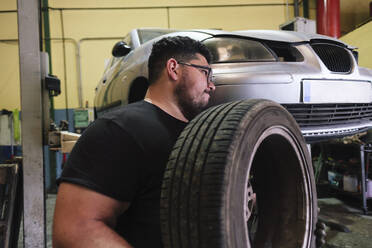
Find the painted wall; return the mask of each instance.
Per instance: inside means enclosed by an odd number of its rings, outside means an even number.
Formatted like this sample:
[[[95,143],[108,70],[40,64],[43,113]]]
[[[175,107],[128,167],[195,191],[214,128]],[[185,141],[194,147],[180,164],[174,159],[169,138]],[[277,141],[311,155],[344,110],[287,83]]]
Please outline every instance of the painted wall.
[[[341,40],[349,44],[358,48],[359,56],[359,65],[365,67],[372,68],[372,62],[371,58],[372,52],[372,21],[358,28],[353,31],[342,37],[341,36]]]
[[[78,94],[78,84],[80,77],[77,69],[80,64],[83,98],[82,105],[93,106],[94,90],[103,72],[105,59],[110,57],[111,49],[116,42],[133,28],[142,27],[187,28],[218,28],[228,30],[251,29],[278,29],[279,24],[283,23],[293,18],[293,0],[195,0],[161,0],[157,1],[147,0],[140,1],[132,0],[101,0],[49,0],[49,12],[50,18],[52,74],[57,75],[61,80],[62,94],[55,98],[55,109],[71,109],[79,107]],[[8,41],[17,39],[17,29],[16,0],[0,0],[0,40],[8,40],[7,42],[0,41],[0,109],[4,108],[9,109],[20,108],[18,47],[16,41]],[[341,28],[343,32],[365,18],[369,0],[341,0]],[[310,0],[310,19],[316,19],[316,0]],[[66,42],[61,42],[64,37]],[[107,40],[99,40],[103,37]],[[300,15],[303,13],[301,8]]]
[[[356,28],[360,24],[364,22],[369,16],[369,4],[372,0],[340,0],[340,6],[341,10],[340,19],[340,23],[341,35],[344,35],[350,32]]]
[[[19,108],[20,104],[19,70],[18,48],[18,44],[16,40],[18,38],[17,15],[16,10],[17,8],[15,0],[0,0],[0,41],[0,52],[0,109],[4,109],[12,110],[15,108]]]
[[[78,95],[78,87],[79,75],[77,69],[80,64],[83,89],[83,108],[87,102],[89,107],[93,107],[94,90],[103,72],[105,59],[110,58],[112,46],[133,28],[142,27],[185,28],[216,28],[229,30],[248,29],[277,29],[280,24],[293,17],[292,1],[280,0],[233,0],[229,1],[221,0],[180,0],[176,1],[172,0],[153,1],[149,0],[139,1],[132,0],[128,1],[110,0],[106,1],[70,0],[59,1],[55,0],[49,0],[49,10],[50,18],[52,74],[57,75],[61,80],[62,94],[55,98],[55,109],[79,108]],[[5,43],[0,41],[0,72],[2,76],[0,80],[0,108],[12,109],[20,107],[18,59],[18,47],[16,42]],[[0,12],[0,23],[9,23],[9,25],[0,25],[0,39],[17,39],[17,26],[16,13],[10,13]],[[16,0],[1,0],[0,5],[0,10],[16,10]],[[80,58],[76,56],[79,50]],[[99,40],[104,37],[108,40]],[[61,42],[64,37],[66,42]]]
[[[285,1],[281,0],[250,1],[230,1],[226,5],[226,1],[162,1],[155,3],[151,1],[125,1],[125,3],[117,1],[50,1],[50,6],[57,8],[84,8],[76,9],[50,10],[51,16],[51,37],[62,38],[62,21],[63,25],[64,37],[74,39],[65,43],[67,67],[65,79],[63,65],[63,44],[59,41],[52,41],[53,73],[59,76],[67,86],[63,94],[55,99],[55,108],[75,108],[79,106],[77,91],[79,76],[76,70],[76,63],[79,62],[75,55],[77,47],[73,42],[78,42],[80,49],[80,58],[81,78],[83,86],[83,107],[88,101],[88,106],[93,106],[94,90],[103,72],[105,59],[109,58],[113,46],[118,39],[107,40],[103,41],[98,39],[104,37],[122,37],[132,29],[139,27],[186,28],[217,28],[229,30],[244,29],[278,29],[278,23],[284,23],[287,14]],[[288,13],[294,13],[290,5]],[[84,9],[97,7],[106,9]],[[263,16],[269,16],[272,18],[260,18]],[[57,62],[56,58],[60,58]]]

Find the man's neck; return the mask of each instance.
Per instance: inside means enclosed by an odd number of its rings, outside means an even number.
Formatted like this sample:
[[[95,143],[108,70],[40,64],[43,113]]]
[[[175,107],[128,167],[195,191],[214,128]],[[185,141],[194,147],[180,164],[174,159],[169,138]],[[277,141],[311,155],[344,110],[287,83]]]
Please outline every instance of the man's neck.
[[[145,96],[144,101],[145,101],[149,103],[153,104],[152,100],[150,98],[146,98]]]
[[[158,107],[167,113],[175,118],[180,120],[184,122],[189,122],[189,120],[185,118],[178,106],[178,104],[172,99],[163,95],[161,98],[153,94],[152,95],[150,91],[148,91],[144,99],[145,101],[154,105]]]

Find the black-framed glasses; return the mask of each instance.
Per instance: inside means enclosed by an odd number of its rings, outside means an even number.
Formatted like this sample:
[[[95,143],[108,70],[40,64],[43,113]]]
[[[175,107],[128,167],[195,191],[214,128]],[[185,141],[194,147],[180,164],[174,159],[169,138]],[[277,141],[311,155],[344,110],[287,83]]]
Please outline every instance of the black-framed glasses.
[[[205,74],[208,81],[207,82],[213,81],[212,79],[213,75],[212,68],[210,67],[198,65],[190,63],[183,62],[179,61],[177,61],[179,64],[189,66],[200,69],[202,69],[201,71]]]

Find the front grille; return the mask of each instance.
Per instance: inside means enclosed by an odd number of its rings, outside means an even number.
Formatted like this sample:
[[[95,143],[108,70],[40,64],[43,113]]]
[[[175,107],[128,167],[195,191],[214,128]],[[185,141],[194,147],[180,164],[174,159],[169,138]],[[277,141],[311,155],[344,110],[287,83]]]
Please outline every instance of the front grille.
[[[310,127],[322,126],[323,127],[334,125],[357,124],[364,120],[365,121],[372,121],[372,103],[362,103],[360,104],[282,104],[293,116],[301,128]]]
[[[348,52],[347,49],[336,45],[320,43],[318,44],[312,44],[312,47],[316,53],[328,69],[329,70],[333,72],[350,72],[352,67],[352,58]]]

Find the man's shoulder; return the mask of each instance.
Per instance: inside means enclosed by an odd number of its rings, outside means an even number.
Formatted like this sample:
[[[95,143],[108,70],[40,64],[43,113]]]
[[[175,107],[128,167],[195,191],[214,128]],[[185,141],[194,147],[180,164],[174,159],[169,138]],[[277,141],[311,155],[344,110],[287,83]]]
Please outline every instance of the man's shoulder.
[[[131,103],[109,113],[107,113],[99,119],[112,122],[125,129],[128,129],[128,127],[133,127],[137,126],[139,127],[146,123],[151,123],[157,121],[158,111],[153,105],[147,102],[143,101],[138,101],[140,102]]]
[[[135,131],[143,132],[146,128],[147,130],[168,129],[168,128],[175,129],[184,128],[185,123],[177,119],[165,112],[157,106],[143,100],[138,102],[126,105],[121,108],[106,114],[99,119],[110,122],[115,124],[119,127],[127,132],[131,133]]]
[[[135,118],[144,117],[144,114],[154,111],[151,107],[147,102],[143,101],[133,103],[129,104],[117,109],[105,114],[101,117],[101,119],[117,121]]]

